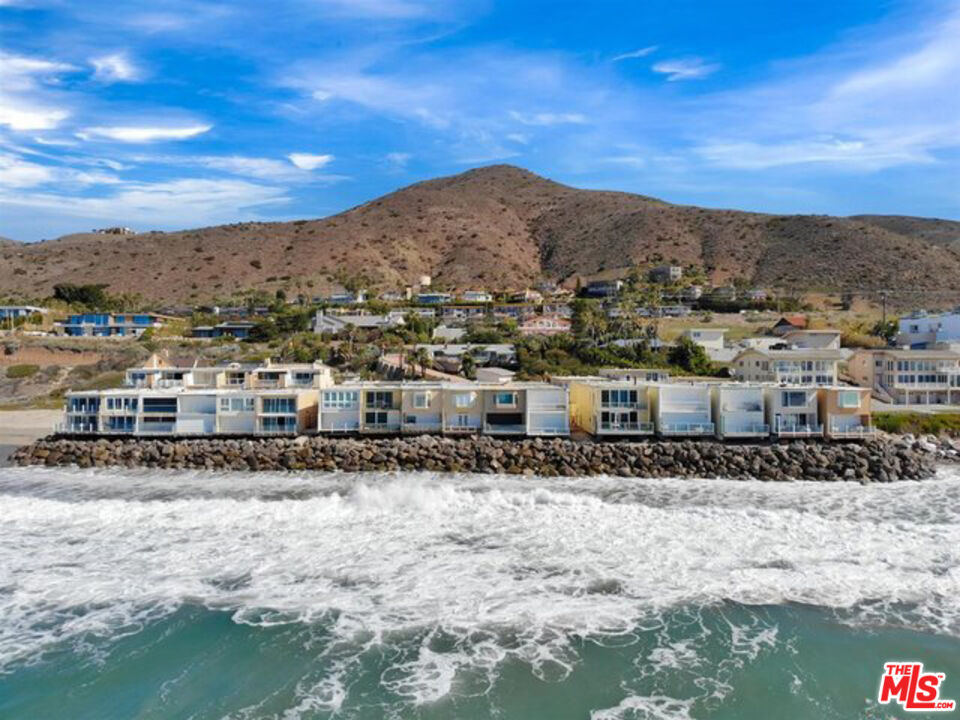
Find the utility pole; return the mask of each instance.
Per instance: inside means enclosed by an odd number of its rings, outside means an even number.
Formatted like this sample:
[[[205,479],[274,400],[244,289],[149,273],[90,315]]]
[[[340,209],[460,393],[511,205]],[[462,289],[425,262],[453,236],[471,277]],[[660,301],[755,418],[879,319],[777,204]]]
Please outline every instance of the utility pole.
[[[885,332],[887,321],[887,291],[885,290],[881,292],[882,306],[882,326]]]

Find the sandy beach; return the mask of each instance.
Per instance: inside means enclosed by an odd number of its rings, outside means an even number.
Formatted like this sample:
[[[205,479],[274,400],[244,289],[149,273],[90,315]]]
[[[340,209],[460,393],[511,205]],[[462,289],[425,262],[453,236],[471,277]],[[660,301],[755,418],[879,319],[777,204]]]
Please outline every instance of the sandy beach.
[[[55,410],[19,410],[15,411],[0,411],[0,466],[5,465],[10,454],[18,447],[50,434],[62,415],[61,411]]]

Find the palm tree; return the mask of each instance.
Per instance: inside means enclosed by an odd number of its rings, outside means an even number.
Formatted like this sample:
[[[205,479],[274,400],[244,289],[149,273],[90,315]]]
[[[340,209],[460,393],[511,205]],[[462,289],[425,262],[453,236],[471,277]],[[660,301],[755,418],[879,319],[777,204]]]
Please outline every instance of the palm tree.
[[[421,378],[425,377],[426,368],[430,365],[430,356],[424,347],[417,347],[411,355],[411,363],[416,366],[419,366],[420,370],[420,376]]]

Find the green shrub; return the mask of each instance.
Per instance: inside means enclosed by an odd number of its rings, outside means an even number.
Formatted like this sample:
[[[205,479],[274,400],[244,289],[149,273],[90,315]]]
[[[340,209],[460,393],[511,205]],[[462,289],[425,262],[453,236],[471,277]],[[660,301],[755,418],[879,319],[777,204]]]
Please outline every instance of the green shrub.
[[[954,413],[938,413],[934,414],[916,413],[887,413],[873,413],[873,422],[877,428],[886,432],[901,434],[911,433],[917,435],[923,434],[960,436],[960,414]]]
[[[38,365],[26,364],[8,366],[6,376],[11,379],[21,379],[30,377],[37,373],[39,369]]]

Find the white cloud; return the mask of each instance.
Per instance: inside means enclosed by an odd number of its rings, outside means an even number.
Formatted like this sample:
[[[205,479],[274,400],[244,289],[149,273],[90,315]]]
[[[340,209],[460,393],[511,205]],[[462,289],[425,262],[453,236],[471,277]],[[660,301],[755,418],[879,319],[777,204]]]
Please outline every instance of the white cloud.
[[[652,71],[667,75],[667,81],[689,80],[705,78],[720,69],[721,65],[714,63],[706,63],[702,58],[682,58],[666,60],[656,63],[652,67]]]
[[[290,162],[298,168],[310,171],[324,167],[334,159],[334,155],[326,154],[292,153],[287,155]]]
[[[505,137],[507,140],[524,145],[528,144],[531,140],[530,135],[522,133],[508,133]]]
[[[585,115],[578,113],[570,113],[566,112],[562,113],[550,112],[528,113],[523,113],[516,111],[510,111],[509,114],[513,119],[525,125],[538,126],[548,126],[562,124],[584,124],[588,121]]]
[[[65,108],[51,104],[44,84],[47,79],[76,70],[74,66],[56,61],[22,56],[0,52],[0,125],[5,125],[14,131],[47,130],[55,128],[70,116],[70,112]]]
[[[29,161],[13,155],[0,154],[0,188],[30,188],[46,184],[67,185],[79,187],[114,184],[120,181],[113,175],[100,172],[87,172],[59,166],[45,165]]]
[[[211,129],[213,125],[193,125],[180,127],[144,126],[124,126],[88,127],[77,133],[78,137],[86,140],[99,138],[131,143],[146,143],[163,141],[188,139],[207,132]]]
[[[147,225],[169,227],[173,217],[178,227],[236,221],[251,216],[251,210],[263,206],[280,204],[290,201],[283,189],[239,180],[179,179],[165,182],[151,183],[127,183],[106,194],[95,197],[46,193],[0,192],[0,204],[8,207],[45,211],[57,216],[95,219],[139,226]]]
[[[95,70],[94,78],[102,82],[132,82],[142,78],[143,72],[124,52],[119,52],[92,58],[90,61]]]
[[[701,146],[696,149],[701,156],[713,164],[735,169],[758,170],[782,166],[804,164],[832,164],[867,170],[874,170],[906,163],[933,162],[933,157],[929,153],[906,144],[860,140],[844,140],[832,138],[763,143],[746,142],[715,143]]]
[[[629,52],[624,53],[616,56],[611,59],[612,62],[617,62],[629,59],[643,58],[655,52],[659,49],[659,46],[654,45],[642,48]]]
[[[398,167],[405,167],[412,158],[413,157],[411,153],[403,152],[391,152],[386,155],[385,158],[388,162]]]
[[[318,7],[334,15],[345,17],[391,19],[411,19],[425,16],[431,11],[427,3],[408,0],[316,0]]]

